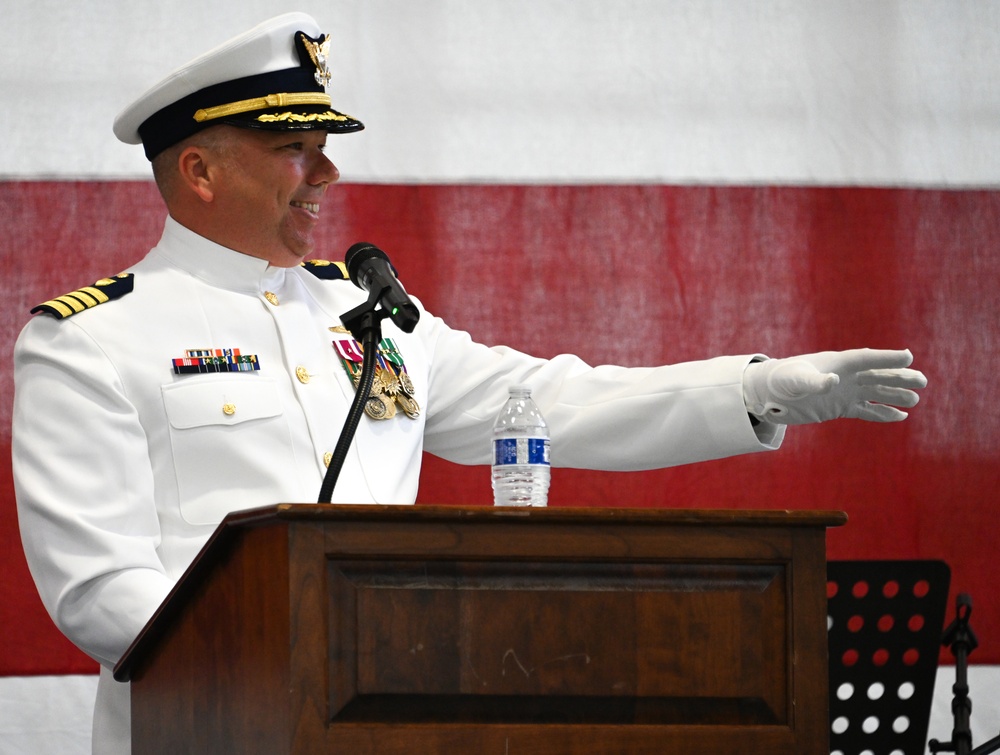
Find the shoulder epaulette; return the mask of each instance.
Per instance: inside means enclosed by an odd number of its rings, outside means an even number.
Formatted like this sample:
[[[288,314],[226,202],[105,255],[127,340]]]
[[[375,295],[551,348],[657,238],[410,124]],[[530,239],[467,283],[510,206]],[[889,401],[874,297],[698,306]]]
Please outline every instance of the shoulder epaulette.
[[[134,282],[133,273],[124,273],[111,278],[105,278],[96,282],[91,286],[85,287],[43,303],[31,309],[31,314],[44,313],[62,319],[111,300],[117,299],[133,291]]]
[[[307,270],[320,279],[329,280],[349,280],[349,276],[344,262],[323,260],[308,260],[300,264]]]

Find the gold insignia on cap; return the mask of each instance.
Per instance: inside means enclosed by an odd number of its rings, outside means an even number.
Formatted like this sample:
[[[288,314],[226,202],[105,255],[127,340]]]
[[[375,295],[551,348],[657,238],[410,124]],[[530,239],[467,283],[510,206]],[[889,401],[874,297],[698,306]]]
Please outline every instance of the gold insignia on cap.
[[[258,122],[297,122],[302,123],[332,121],[344,122],[350,120],[349,116],[344,115],[330,111],[329,112],[304,114],[298,113],[286,112],[278,114],[263,114],[257,117]]]
[[[329,35],[323,35],[317,40],[312,39],[300,31],[298,37],[316,68],[314,76],[317,83],[325,88],[329,83],[332,77],[330,72],[328,63],[329,57],[330,39]]]
[[[198,109],[193,116],[194,120],[200,123],[205,121],[228,117],[257,110],[281,107],[291,107],[299,105],[320,105],[326,107],[331,107],[331,100],[329,96],[323,93],[308,92],[294,93],[285,92],[267,95],[263,97],[247,99],[208,108]]]

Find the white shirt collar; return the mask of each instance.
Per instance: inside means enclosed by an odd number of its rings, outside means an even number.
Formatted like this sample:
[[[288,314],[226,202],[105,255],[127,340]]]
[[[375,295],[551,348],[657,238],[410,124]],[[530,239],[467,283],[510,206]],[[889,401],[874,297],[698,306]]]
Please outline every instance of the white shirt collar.
[[[283,285],[286,269],[273,267],[265,260],[232,250],[195,233],[168,215],[161,238],[153,251],[169,260],[173,265],[216,287],[255,294],[267,290],[277,290]]]

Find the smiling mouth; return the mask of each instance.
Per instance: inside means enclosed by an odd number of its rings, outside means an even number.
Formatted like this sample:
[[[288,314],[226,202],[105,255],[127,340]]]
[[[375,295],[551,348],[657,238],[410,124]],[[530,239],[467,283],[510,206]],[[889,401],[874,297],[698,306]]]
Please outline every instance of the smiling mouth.
[[[319,203],[314,203],[299,201],[291,201],[291,206],[304,209],[313,213],[318,214],[320,206]]]

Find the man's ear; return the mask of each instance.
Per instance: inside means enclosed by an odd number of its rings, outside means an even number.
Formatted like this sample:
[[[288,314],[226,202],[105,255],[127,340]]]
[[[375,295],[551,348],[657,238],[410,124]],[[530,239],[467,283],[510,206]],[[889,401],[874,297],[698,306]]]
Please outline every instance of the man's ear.
[[[178,157],[178,169],[181,182],[205,203],[212,202],[215,195],[215,191],[212,180],[215,176],[216,165],[212,161],[213,156],[204,148],[192,145],[184,149]]]

